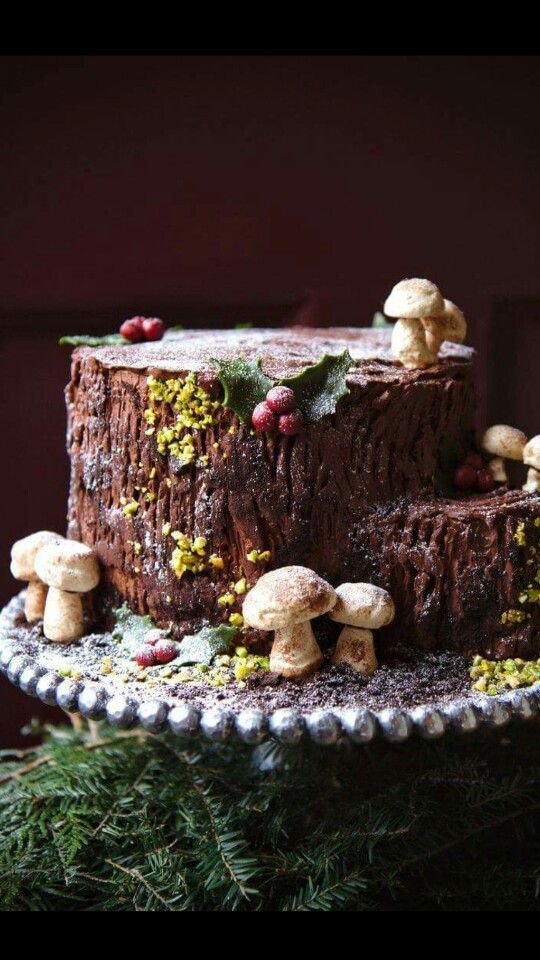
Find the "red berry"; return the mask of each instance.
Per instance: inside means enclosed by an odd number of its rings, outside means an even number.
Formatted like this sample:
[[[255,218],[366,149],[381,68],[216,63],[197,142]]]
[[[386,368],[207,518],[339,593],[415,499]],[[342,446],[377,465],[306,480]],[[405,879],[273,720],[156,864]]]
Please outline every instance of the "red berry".
[[[465,458],[464,463],[471,466],[477,470],[481,470],[484,465],[483,460],[480,454],[471,451],[467,454]]]
[[[257,431],[262,431],[266,432],[276,430],[278,424],[278,420],[277,416],[264,400],[256,406],[252,415],[252,424]]]
[[[176,657],[178,652],[176,644],[172,641],[163,639],[157,642],[153,650],[155,658],[159,663],[164,664],[171,662]]]
[[[293,412],[281,415],[279,418],[278,426],[279,432],[285,435],[292,436],[299,434],[302,430],[304,425],[304,421],[302,413],[298,410],[294,410]]]
[[[156,659],[155,653],[153,648],[149,646],[143,646],[135,653],[135,659],[138,665],[142,667],[150,667],[156,664],[157,660]]]
[[[464,490],[470,489],[475,486],[477,479],[477,471],[471,465],[463,464],[456,469],[454,473],[453,480],[454,485],[459,489]]]
[[[269,390],[266,397],[266,402],[273,412],[280,414],[285,414],[293,411],[296,407],[296,401],[294,393],[291,388],[284,386],[276,386]]]
[[[476,475],[476,487],[480,492],[485,493],[489,492],[495,488],[495,482],[493,474],[488,468],[479,469]]]
[[[134,317],[123,322],[119,331],[122,336],[126,338],[129,342],[134,343],[142,341],[143,339],[142,318],[138,317]]]
[[[165,330],[165,326],[162,320],[158,318],[144,318],[142,321],[142,329],[144,337],[147,341],[156,341],[161,339]]]

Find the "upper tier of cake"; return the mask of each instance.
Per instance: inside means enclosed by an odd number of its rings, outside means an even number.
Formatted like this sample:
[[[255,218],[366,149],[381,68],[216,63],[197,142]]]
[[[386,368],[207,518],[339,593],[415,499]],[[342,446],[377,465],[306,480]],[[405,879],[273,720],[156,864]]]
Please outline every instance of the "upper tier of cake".
[[[468,450],[473,442],[474,406],[470,349],[446,345],[440,363],[425,370],[406,370],[390,358],[389,331],[297,328],[280,330],[186,332],[160,343],[75,350],[71,382],[67,389],[71,472],[69,535],[95,547],[104,569],[102,593],[108,603],[126,599],[134,609],[150,613],[159,625],[173,621],[179,635],[206,621],[220,622],[241,609],[241,594],[232,607],[218,602],[244,574],[251,585],[269,565],[304,564],[337,583],[349,576],[361,579],[365,555],[363,539],[368,513],[403,496],[432,495],[439,446],[452,440]],[[346,380],[350,392],[340,400],[335,413],[307,425],[300,435],[257,434],[220,403],[223,394],[211,359],[262,358],[264,372],[274,379],[295,373],[329,353],[335,355],[348,348],[354,361]],[[145,412],[151,403],[148,375],[160,380],[183,378],[195,370],[198,383],[217,404],[210,424],[193,431],[194,456],[189,465],[158,451],[158,431],[174,424],[177,414],[169,402],[155,403],[153,429],[149,430]],[[169,532],[183,533],[190,543],[199,536],[206,540],[197,573],[170,564],[177,544]],[[271,561],[249,558],[254,549]],[[219,557],[223,565],[211,565],[210,557]]]
[[[158,369],[170,375],[190,371],[212,373],[211,359],[223,360],[241,357],[248,359],[262,359],[264,372],[274,380],[293,375],[306,365],[315,363],[325,354],[336,354],[348,349],[355,363],[350,376],[354,380],[363,372],[377,369],[382,376],[385,370],[392,377],[399,380],[418,375],[422,371],[406,371],[397,363],[390,348],[390,330],[343,327],[335,328],[294,327],[283,329],[262,328],[231,330],[186,330],[167,332],[162,341],[125,346],[106,346],[95,348],[83,348],[84,355],[93,357],[106,367],[137,370]],[[441,350],[441,364],[426,372],[441,371],[441,367],[469,366],[475,352],[469,347],[445,342]]]

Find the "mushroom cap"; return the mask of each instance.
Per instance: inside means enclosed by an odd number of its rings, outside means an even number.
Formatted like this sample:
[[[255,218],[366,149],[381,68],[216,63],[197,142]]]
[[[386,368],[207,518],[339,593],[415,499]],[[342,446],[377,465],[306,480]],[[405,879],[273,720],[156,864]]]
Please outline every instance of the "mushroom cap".
[[[378,629],[391,623],[395,615],[395,607],[391,595],[384,589],[369,583],[346,583],[336,587],[337,602],[329,614],[331,620],[351,626],[369,629]]]
[[[272,630],[289,627],[315,618],[329,611],[336,604],[337,595],[333,588],[312,570],[301,566],[292,565],[264,573],[246,596],[243,606],[243,616],[247,625],[263,630]]]
[[[13,544],[11,552],[11,574],[17,579],[28,582],[38,581],[40,579],[35,570],[35,562],[38,551],[47,544],[60,542],[65,538],[54,532],[43,530],[29,535]]]
[[[523,450],[523,459],[524,463],[540,471],[540,435],[536,435],[527,442]]]
[[[501,424],[491,426],[486,430],[481,439],[481,446],[488,453],[508,459],[521,461],[523,459],[524,449],[527,443],[527,437],[522,431],[507,425]]]
[[[444,314],[444,300],[437,286],[427,279],[413,278],[400,281],[393,288],[384,305],[384,313],[388,316],[396,318],[412,318],[435,317]]]
[[[100,577],[98,561],[93,551],[84,544],[69,540],[64,540],[57,543],[51,543],[41,548],[36,556],[36,571],[43,582],[52,587],[69,592],[84,593],[96,587]]]
[[[461,310],[453,302],[444,299],[444,313],[440,316],[422,318],[422,322],[426,331],[434,335],[443,341],[458,343],[463,343],[467,332],[467,325],[465,317]]]

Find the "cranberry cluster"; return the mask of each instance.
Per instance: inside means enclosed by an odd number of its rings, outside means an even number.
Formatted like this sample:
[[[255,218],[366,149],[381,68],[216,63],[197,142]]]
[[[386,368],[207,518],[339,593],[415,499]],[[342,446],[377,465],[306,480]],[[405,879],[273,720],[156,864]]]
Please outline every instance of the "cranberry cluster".
[[[456,468],[453,477],[454,486],[461,490],[466,490],[475,489],[480,492],[485,493],[489,492],[494,489],[495,485],[493,474],[485,465],[480,454],[473,452],[469,452],[465,458],[464,462]]]
[[[120,327],[119,331],[121,335],[131,343],[135,343],[143,341],[157,341],[161,339],[165,330],[165,326],[162,320],[158,318],[149,318],[140,316],[136,316],[124,321]]]
[[[135,659],[138,665],[145,668],[161,664],[166,664],[172,661],[177,655],[178,651],[177,646],[173,641],[163,638],[162,634],[157,630],[153,630],[146,634],[144,645],[135,653]]]
[[[296,399],[292,389],[285,386],[276,386],[269,390],[264,401],[258,404],[255,408],[252,415],[252,425],[258,431],[268,432],[277,431],[286,436],[293,436],[298,434],[302,431],[304,424],[302,412],[296,407]]]

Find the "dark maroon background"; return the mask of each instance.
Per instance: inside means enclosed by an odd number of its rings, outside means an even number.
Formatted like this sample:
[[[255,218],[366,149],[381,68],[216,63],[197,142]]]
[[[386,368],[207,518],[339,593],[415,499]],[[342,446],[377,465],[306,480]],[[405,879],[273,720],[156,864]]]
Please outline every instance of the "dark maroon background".
[[[62,388],[68,373],[68,355],[54,344],[58,332],[111,330],[127,314],[146,311],[185,323],[277,322],[298,314],[312,322],[366,325],[393,282],[407,275],[429,276],[467,312],[471,342],[480,349],[481,419],[503,419],[538,433],[538,364],[540,337],[539,227],[540,219],[540,60],[532,57],[292,57],[13,57],[0,62],[2,145],[0,161],[1,269],[2,499],[4,514],[0,535],[0,599],[3,603],[16,589],[6,568],[11,540],[38,528],[63,528],[67,486]],[[0,742],[13,743],[20,724],[39,708],[1,681]]]

